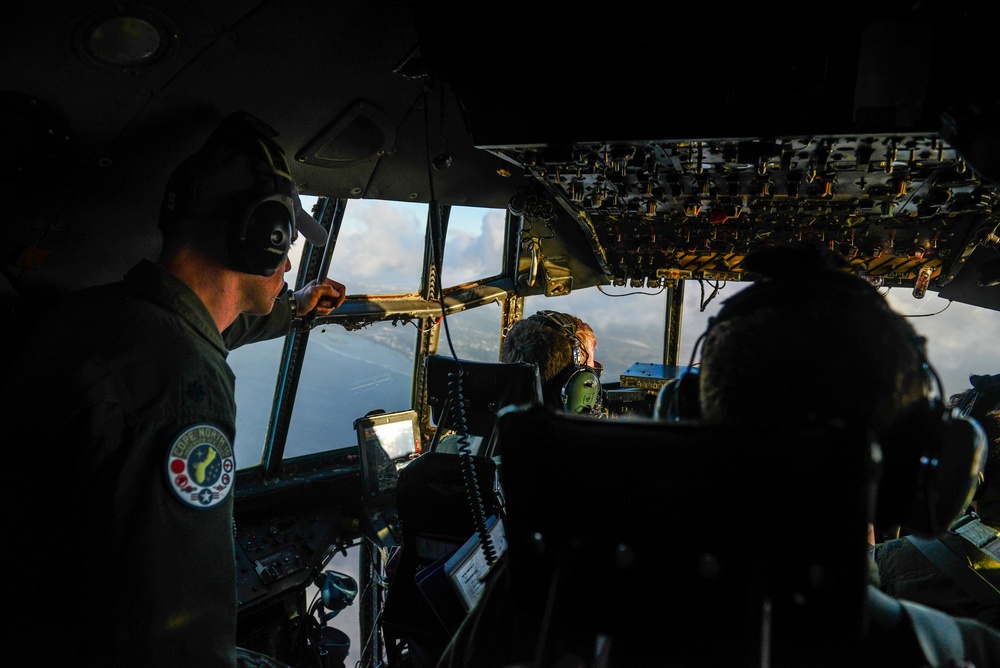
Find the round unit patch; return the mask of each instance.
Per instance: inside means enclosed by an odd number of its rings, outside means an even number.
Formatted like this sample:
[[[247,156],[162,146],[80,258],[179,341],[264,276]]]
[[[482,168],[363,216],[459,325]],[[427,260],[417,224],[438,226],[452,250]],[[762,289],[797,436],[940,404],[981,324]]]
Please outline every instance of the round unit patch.
[[[180,500],[192,508],[210,508],[222,502],[233,488],[235,460],[230,441],[224,433],[213,425],[202,423],[190,426],[175,438],[168,453],[166,465],[166,474],[169,485]]]

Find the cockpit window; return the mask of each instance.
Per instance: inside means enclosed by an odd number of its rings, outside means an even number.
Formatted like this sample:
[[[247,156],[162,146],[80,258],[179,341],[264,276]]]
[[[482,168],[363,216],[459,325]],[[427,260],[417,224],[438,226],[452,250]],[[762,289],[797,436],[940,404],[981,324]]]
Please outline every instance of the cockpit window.
[[[442,264],[442,284],[445,288],[499,275],[502,271],[506,210],[456,206],[451,209],[446,237],[445,251]]]
[[[376,322],[350,332],[337,325],[315,327],[310,332],[287,435],[284,457],[289,458],[355,446],[354,420],[377,408],[390,412],[410,408],[418,331],[414,322]],[[328,275],[345,284],[349,295],[394,295],[418,293],[421,285],[427,228],[428,204],[365,200],[348,200]],[[257,466],[261,461],[284,342],[279,339],[233,350],[228,359],[237,376],[237,467]],[[502,272],[506,211],[468,207],[451,208],[442,267],[442,285],[446,287],[492,278]],[[451,343],[460,357],[484,361],[498,360],[501,306],[492,303],[450,315],[447,322]],[[292,266],[285,279],[294,287],[303,246],[297,243],[289,255]],[[442,329],[439,345],[443,354],[451,354],[448,334]],[[303,208],[311,211],[317,198],[303,195]]]
[[[285,447],[285,458],[350,447],[356,443],[353,420],[376,408],[390,412],[410,408],[418,335],[416,324],[398,320],[373,323],[352,331],[336,325],[314,328],[310,333]],[[346,284],[349,294],[394,295],[418,293],[421,285],[427,228],[427,204],[349,200],[328,275]],[[599,342],[596,356],[603,367],[602,382],[616,383],[637,363],[664,364],[668,297],[664,289],[598,286],[557,297],[530,296],[524,300],[524,316],[543,309],[570,312],[591,324]],[[904,288],[884,291],[892,307],[906,316],[928,341],[928,356],[941,378],[946,396],[966,388],[970,374],[995,373],[1000,367],[1000,347],[993,345],[991,336],[1000,328],[1000,313],[940,299],[933,294],[917,300]],[[228,358],[237,376],[237,467],[258,466],[270,417],[283,343],[281,339],[238,348]],[[440,280],[444,289],[498,276],[502,272],[506,211],[453,206],[450,213]],[[498,301],[448,315],[438,339],[438,352],[479,361],[498,360],[502,309]],[[691,363],[697,340],[724,301],[749,285],[744,282],[720,283],[692,280],[685,282],[677,365]],[[303,244],[295,244],[290,253],[292,268],[286,279],[294,284]],[[304,206],[310,209],[316,198],[303,197]]]
[[[393,412],[410,408],[414,354],[418,329],[412,324],[378,322],[359,330],[349,332],[338,326],[316,327],[311,332],[299,382],[288,434],[284,456],[288,458],[357,445],[354,420],[375,409]]]
[[[445,356],[455,356],[461,359],[486,362],[498,362],[500,347],[501,308],[499,304],[492,303],[450,315],[441,324],[438,352]]]
[[[419,291],[424,258],[427,204],[394,202],[374,200],[350,200],[347,205],[342,225],[330,265],[329,276],[345,284],[349,294],[399,294],[414,293]]]

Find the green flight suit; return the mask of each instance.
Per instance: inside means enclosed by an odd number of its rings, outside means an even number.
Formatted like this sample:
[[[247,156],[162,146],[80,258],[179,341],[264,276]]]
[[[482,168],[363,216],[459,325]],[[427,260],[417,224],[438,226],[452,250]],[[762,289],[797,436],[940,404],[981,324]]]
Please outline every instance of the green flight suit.
[[[15,553],[13,626],[8,625],[21,665],[184,666],[236,666],[236,613],[237,609],[233,525],[235,378],[227,362],[227,347],[205,305],[186,284],[149,261],[142,261],[121,282],[87,289],[64,301],[36,331],[8,373],[2,401],[13,482],[4,488],[8,525],[19,529],[7,548]],[[228,331],[239,344],[287,333],[291,320],[287,298],[281,297],[269,318],[242,318]]]

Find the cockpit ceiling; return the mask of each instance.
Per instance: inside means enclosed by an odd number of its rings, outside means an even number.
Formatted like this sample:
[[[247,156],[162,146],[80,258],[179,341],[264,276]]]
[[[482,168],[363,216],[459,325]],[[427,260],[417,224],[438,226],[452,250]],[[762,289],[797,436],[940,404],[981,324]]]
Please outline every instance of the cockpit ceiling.
[[[939,133],[853,135],[793,136],[776,139],[726,139],[608,144],[576,144],[568,148],[538,147],[501,147],[492,151],[520,166],[533,177],[539,190],[555,200],[582,227],[612,285],[659,287],[665,279],[741,280],[743,257],[758,247],[786,242],[822,244],[840,253],[856,272],[886,286],[913,286],[923,268],[930,271],[932,290],[951,283],[967,258],[997,228],[998,184],[980,178]],[[544,250],[549,210],[526,203],[537,200],[527,196],[512,200],[512,209],[525,211],[521,247],[536,245]]]
[[[953,281],[980,244],[996,252],[999,102],[996,95],[993,35],[974,2],[844,2],[813,18],[795,4],[735,5],[724,10],[702,4],[630,3],[627,16],[641,18],[627,30],[609,30],[628,23],[586,12],[569,12],[555,3],[516,1],[492,7],[474,31],[457,29],[462,18],[434,3],[423,3],[417,22],[423,60],[431,76],[449,87],[458,98],[474,145],[507,159],[534,180],[538,192],[515,195],[513,210],[526,209],[521,245],[537,258],[559,256],[555,237],[572,219],[585,233],[610,284],[651,287],[676,279],[741,280],[744,255],[761,246],[783,242],[823,244],[840,253],[856,272],[886,286],[913,286],[923,269],[932,273],[928,290],[939,290]],[[543,195],[555,200],[554,213],[543,202]],[[497,50],[505,37],[513,48]]]

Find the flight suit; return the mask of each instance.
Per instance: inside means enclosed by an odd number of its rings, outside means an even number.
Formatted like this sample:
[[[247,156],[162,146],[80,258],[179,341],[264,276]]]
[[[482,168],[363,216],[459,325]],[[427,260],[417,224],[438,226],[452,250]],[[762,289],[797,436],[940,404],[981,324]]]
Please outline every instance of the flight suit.
[[[226,361],[228,350],[207,308],[186,284],[149,261],[142,261],[119,283],[87,289],[66,301],[34,334],[8,377],[2,404],[10,430],[9,461],[20,474],[5,489],[7,518],[18,526],[17,602],[13,632],[23,664],[138,666],[236,666],[236,584],[233,516],[235,404],[235,376]],[[233,326],[234,339],[242,343],[286,333],[292,316],[283,297],[268,318],[243,318]]]
[[[1000,597],[991,605],[985,604],[966,591],[919,550],[903,537],[875,545],[874,558],[879,568],[879,588],[891,596],[914,601],[956,616],[974,618],[1000,630]],[[949,531],[939,536],[940,540],[957,555],[962,555],[959,561],[977,569],[994,587],[1000,587],[997,565],[987,554],[960,536]]]

